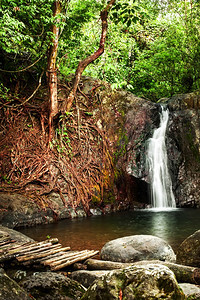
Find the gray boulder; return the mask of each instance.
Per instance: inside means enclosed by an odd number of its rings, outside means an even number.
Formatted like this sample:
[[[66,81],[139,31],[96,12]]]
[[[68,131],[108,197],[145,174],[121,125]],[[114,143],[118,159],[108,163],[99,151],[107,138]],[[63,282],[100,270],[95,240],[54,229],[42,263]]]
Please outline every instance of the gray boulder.
[[[177,263],[190,266],[200,267],[200,229],[193,234],[184,240],[179,247],[178,251],[177,252]]]
[[[180,283],[179,286],[180,286],[184,293],[188,298],[189,299],[200,299],[200,287],[196,285],[188,283]]]
[[[102,260],[107,260],[119,262],[133,262],[143,260],[154,260],[169,261],[174,262],[176,258],[175,254],[173,250],[170,245],[160,238],[154,236],[148,235],[132,235],[134,236],[129,236],[113,240],[105,244],[101,251],[100,256]]]
[[[120,299],[137,300],[143,299],[154,300],[158,299],[181,300],[186,298],[179,286],[172,271],[171,271],[166,267],[159,264],[155,264],[143,265],[142,264],[138,266],[132,266],[122,270],[118,270],[112,271],[92,284],[82,298],[82,300],[109,300],[111,299],[116,300]]]
[[[21,281],[20,285],[28,292],[37,299],[44,300],[50,300],[54,299],[59,300],[73,299],[76,300],[80,299],[84,292],[85,292],[85,288],[75,281],[63,275],[49,272],[37,272]]]
[[[2,268],[1,270],[0,268],[0,300],[25,300],[30,299],[28,300],[34,299],[33,297],[31,298],[24,289],[23,289],[13,280],[9,277],[7,275]]]

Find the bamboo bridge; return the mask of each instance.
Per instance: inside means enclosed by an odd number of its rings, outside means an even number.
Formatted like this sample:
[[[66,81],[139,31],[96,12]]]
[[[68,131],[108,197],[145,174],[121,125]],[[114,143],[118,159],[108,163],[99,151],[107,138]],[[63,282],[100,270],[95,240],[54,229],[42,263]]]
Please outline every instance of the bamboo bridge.
[[[0,238],[0,263],[4,263],[9,262],[16,263],[17,265],[21,264],[25,266],[41,267],[49,269],[52,271],[60,270],[73,264],[77,262],[80,262],[96,255],[100,252],[93,250],[73,251],[68,247],[62,247],[57,238],[50,239],[40,242],[25,242],[27,243],[18,242],[12,239],[8,236]]]

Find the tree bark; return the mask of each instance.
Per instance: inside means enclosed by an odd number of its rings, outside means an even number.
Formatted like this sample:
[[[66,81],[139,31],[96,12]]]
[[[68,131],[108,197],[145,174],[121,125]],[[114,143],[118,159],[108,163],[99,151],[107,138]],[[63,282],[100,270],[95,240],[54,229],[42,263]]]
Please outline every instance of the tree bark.
[[[187,283],[196,284],[200,285],[200,268],[187,266],[173,263],[166,261],[165,262],[161,261],[141,261],[133,264],[136,265],[147,263],[146,264],[152,263],[161,264],[166,266],[174,273],[176,278],[178,282],[183,283],[183,282]]]
[[[59,19],[58,18],[52,26],[53,39],[52,37],[52,39],[48,57],[47,76],[48,80],[49,94],[49,140],[51,140],[52,130],[52,124],[53,118],[58,112],[57,88],[57,72],[56,63],[58,48],[59,32],[59,28],[57,24],[59,23]],[[53,15],[54,17],[58,16],[61,12],[62,7],[61,6],[61,0],[60,2],[59,0],[54,2]]]
[[[88,270],[109,270],[120,269],[128,267],[132,265],[134,263],[124,263],[118,262],[106,261],[95,259],[89,259],[85,262],[85,266],[86,265]]]
[[[108,13],[111,8],[115,2],[115,0],[111,0],[103,11],[102,10],[100,15],[102,23],[102,28],[100,42],[98,50],[88,57],[81,61],[80,61],[77,69],[75,75],[72,88],[70,92],[66,101],[66,103],[63,108],[63,111],[69,111],[71,107],[76,94],[77,88],[82,74],[86,67],[92,62],[96,60],[99,56],[103,54],[104,50],[106,37],[107,33],[108,23],[107,21]]]
[[[184,282],[194,284],[200,284],[200,268],[187,266],[173,263],[165,261],[165,262],[157,260],[149,261],[140,261],[133,263],[123,263],[107,261],[103,261],[94,259],[89,259],[84,263],[86,264],[88,269],[91,270],[108,270],[121,269],[125,268],[129,266],[140,265],[157,264],[161,264],[167,266],[175,275],[178,282]]]

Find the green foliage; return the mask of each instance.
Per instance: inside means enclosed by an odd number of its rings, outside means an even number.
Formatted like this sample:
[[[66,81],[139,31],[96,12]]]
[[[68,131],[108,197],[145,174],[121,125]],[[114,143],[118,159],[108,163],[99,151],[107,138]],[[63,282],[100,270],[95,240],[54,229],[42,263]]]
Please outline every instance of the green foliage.
[[[5,101],[9,101],[10,99],[9,93],[9,89],[6,87],[1,83],[0,84],[0,98],[4,100]]]
[[[0,17],[0,46],[5,52],[18,54],[22,54],[25,52],[37,56],[42,49],[46,49],[47,45],[48,44],[44,45],[44,40],[45,34],[47,37],[50,30],[50,26],[52,22],[52,5],[53,1],[31,1],[27,5],[27,1],[17,0],[13,1],[5,0],[1,0]],[[47,38],[46,40],[48,43],[49,41]]]
[[[135,0],[129,1],[117,0],[109,15],[110,19],[108,29],[107,40],[104,54],[85,69],[84,74],[110,82],[113,88],[124,88],[138,95],[156,101],[162,97],[168,97],[176,93],[190,92],[200,88],[200,30],[199,26],[200,16],[200,1],[189,2],[181,1]],[[101,30],[100,12],[107,2],[102,0],[80,0],[62,1],[63,8],[61,14],[53,19],[53,0],[32,0],[28,2],[23,0],[2,0],[0,10],[0,69],[19,70],[29,65],[41,57],[41,59],[34,67],[37,75],[46,67],[48,50],[52,36],[51,25],[56,22],[59,24],[61,34],[59,38],[58,64],[61,76],[67,79],[70,74],[75,72],[79,62],[98,49]]]
[[[116,24],[121,22],[122,23],[126,26],[128,27],[133,23],[138,23],[136,22],[140,20],[140,13],[144,16],[144,12],[143,12],[137,13],[140,11],[140,7],[137,3],[136,1],[131,1],[127,2],[123,1],[118,1],[114,6],[111,12],[111,20]]]
[[[190,92],[200,88],[200,66],[199,17],[198,3],[194,3],[192,8],[188,7],[186,11],[181,2],[169,1],[166,5],[162,5],[157,1],[132,1],[128,2],[124,1],[118,1],[112,12],[111,17],[112,22],[109,26],[108,38],[105,52],[102,57],[92,64],[85,70],[85,74],[105,80],[111,83],[113,88],[125,88],[137,95],[156,101],[160,98],[164,97],[168,97],[176,93],[181,93]],[[94,22],[90,24],[94,31],[87,33],[87,39],[80,43],[79,51],[84,51],[84,45],[87,50],[89,44],[91,49],[97,45],[94,35],[97,36],[98,32]],[[137,19],[132,18],[133,13]]]

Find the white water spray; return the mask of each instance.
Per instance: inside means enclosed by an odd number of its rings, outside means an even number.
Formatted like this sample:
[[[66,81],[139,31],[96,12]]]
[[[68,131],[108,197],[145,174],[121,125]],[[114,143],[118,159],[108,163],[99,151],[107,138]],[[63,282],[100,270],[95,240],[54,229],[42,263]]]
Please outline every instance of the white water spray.
[[[172,189],[172,184],[170,176],[168,169],[168,162],[166,146],[165,141],[165,137],[169,116],[169,110],[161,106],[162,110],[160,117],[160,127],[154,130],[153,137],[148,140],[147,157],[147,166],[150,180],[151,196],[152,207],[161,209],[164,208],[175,208],[176,204]]]

